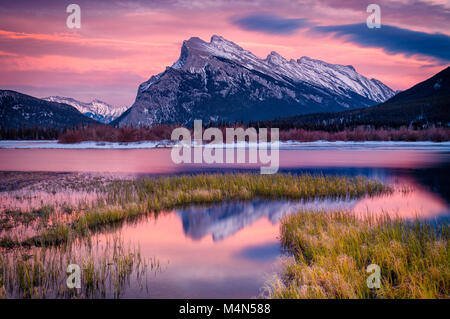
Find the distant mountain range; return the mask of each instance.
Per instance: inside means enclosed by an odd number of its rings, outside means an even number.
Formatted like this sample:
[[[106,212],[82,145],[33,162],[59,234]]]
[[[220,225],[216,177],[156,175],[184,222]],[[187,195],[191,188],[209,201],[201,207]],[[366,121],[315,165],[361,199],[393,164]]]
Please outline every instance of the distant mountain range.
[[[445,126],[450,126],[450,67],[448,67],[430,78],[414,86],[409,89],[399,93],[385,102],[375,106],[362,109],[333,113],[322,113],[293,117],[272,121],[272,125],[277,126],[282,126],[291,125],[297,127],[315,128],[348,127],[354,127],[360,125],[389,126],[394,127],[409,125],[420,127],[427,124],[439,124]]]
[[[66,104],[70,105],[74,107],[79,111],[88,117],[105,124],[109,123],[119,117],[129,107],[115,107],[110,105],[105,102],[96,99],[88,103],[81,102],[69,97],[51,96],[43,99],[43,100],[60,103]]]
[[[75,108],[67,104],[53,102],[47,101],[13,91],[7,90],[0,90],[0,126],[4,128],[29,128],[33,127],[44,128],[53,128],[58,129],[98,123],[82,114]]]
[[[376,79],[369,79],[357,73],[353,67],[328,63],[306,57],[288,61],[275,52],[270,53],[265,59],[261,59],[230,41],[214,35],[208,43],[196,37],[183,42],[179,59],[169,68],[140,85],[135,102],[130,108],[112,106],[97,99],[87,104],[68,97],[52,96],[40,99],[9,90],[0,90],[0,126],[4,128],[34,127],[45,128],[60,128],[77,126],[81,124],[109,123],[113,125],[146,126],[163,123],[191,124],[194,119],[201,119],[205,122],[232,122],[236,121],[251,122],[270,120],[272,127],[300,127],[312,129],[340,129],[360,125],[389,126],[414,125],[418,127],[431,123],[450,126],[450,67],[405,91],[397,93]]]
[[[261,59],[232,42],[214,35],[209,43],[195,37],[183,42],[179,59],[169,68],[140,85],[135,102],[132,107],[115,120],[113,124],[138,126],[162,123],[174,123],[187,124],[196,119],[201,119],[205,122],[226,121],[245,121],[264,120],[295,115],[322,112],[333,112],[370,106],[383,102],[396,93],[377,79],[369,79],[357,73],[353,66],[332,64],[306,57],[295,60],[287,60],[275,52],[270,53],[265,59]]]

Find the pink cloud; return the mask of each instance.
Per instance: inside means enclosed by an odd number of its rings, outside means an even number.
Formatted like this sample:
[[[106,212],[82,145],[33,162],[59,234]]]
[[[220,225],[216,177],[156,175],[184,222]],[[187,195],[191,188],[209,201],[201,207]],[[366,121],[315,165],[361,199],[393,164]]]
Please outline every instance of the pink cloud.
[[[74,31],[65,28],[66,13],[63,6],[44,1],[38,9],[36,2],[29,2],[29,10],[24,12],[17,5],[9,4],[0,10],[0,84],[7,88],[39,87],[48,89],[56,88],[74,96],[79,95],[80,87],[91,88],[96,87],[103,94],[112,86],[136,87],[134,91],[126,90],[130,96],[109,103],[121,104],[125,101],[133,101],[139,83],[162,71],[178,58],[183,40],[196,36],[208,41],[212,34],[219,34],[262,57],[275,50],[288,59],[297,59],[303,56],[346,65],[351,64],[364,76],[377,78],[395,89],[405,89],[440,71],[443,67],[425,59],[388,54],[377,48],[362,48],[357,45],[328,37],[314,37],[301,30],[285,36],[269,35],[241,29],[231,23],[229,18],[235,15],[260,11],[265,6],[289,18],[306,18],[317,23],[327,24],[364,22],[366,17],[365,8],[360,9],[355,1],[341,1],[339,7],[327,1],[316,2],[304,1],[295,5],[288,1],[281,1],[274,7],[272,2],[263,0],[258,3],[220,1],[195,3],[183,1],[167,2],[148,2],[130,1],[126,6],[115,2],[82,2],[82,29]],[[414,9],[410,15],[386,12],[386,21],[403,25],[416,20],[421,22],[420,28],[429,32],[440,31],[439,21],[431,21],[428,16],[441,7],[425,4],[409,6]],[[428,8],[429,12],[420,12],[419,8]],[[71,92],[67,88],[71,86],[78,87]],[[439,17],[445,16],[446,12],[441,12]]]

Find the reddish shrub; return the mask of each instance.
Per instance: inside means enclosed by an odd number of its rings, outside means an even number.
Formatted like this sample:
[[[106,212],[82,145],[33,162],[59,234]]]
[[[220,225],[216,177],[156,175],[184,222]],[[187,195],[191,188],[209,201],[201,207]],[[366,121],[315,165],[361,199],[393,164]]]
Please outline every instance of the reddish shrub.
[[[348,129],[337,132],[317,131],[311,131],[295,128],[280,131],[279,136],[281,141],[294,140],[304,142],[308,142],[321,140],[334,141],[435,141],[437,142],[450,140],[450,129],[446,128],[435,128],[435,127],[419,130],[403,127],[396,129],[376,129],[361,126],[352,130]],[[96,126],[82,127],[70,130],[60,136],[59,143],[77,143],[83,141],[129,142],[151,140],[167,140],[171,138],[171,134],[173,130],[178,125],[161,125],[163,124],[150,127],[142,127],[138,128],[126,126],[119,128],[108,126]],[[220,127],[225,138],[226,134],[225,127]],[[244,127],[241,125],[235,125],[235,127]]]

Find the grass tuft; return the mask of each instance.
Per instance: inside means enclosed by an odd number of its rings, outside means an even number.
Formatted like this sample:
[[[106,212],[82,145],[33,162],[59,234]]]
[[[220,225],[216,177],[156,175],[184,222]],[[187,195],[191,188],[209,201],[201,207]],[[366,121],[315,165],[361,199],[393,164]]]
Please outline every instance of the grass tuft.
[[[281,224],[281,245],[294,257],[286,261],[279,276],[267,285],[268,297],[275,298],[443,298],[450,298],[450,269],[449,224],[437,226],[423,221],[408,222],[397,219],[391,219],[387,216],[361,219],[347,212],[301,212],[285,218]],[[365,273],[369,264],[377,264],[381,269],[381,286],[378,290],[368,288],[366,281],[370,273]]]
[[[142,178],[135,180],[113,180],[105,188],[106,199],[87,209],[82,214],[70,213],[77,216],[68,223],[61,223],[43,230],[36,236],[21,241],[0,240],[0,247],[23,246],[41,246],[66,243],[72,239],[103,227],[116,224],[142,215],[194,204],[209,204],[229,200],[276,199],[303,200],[319,198],[356,198],[368,195],[374,195],[391,191],[390,187],[384,185],[380,182],[362,177],[324,176],[280,174],[274,175],[244,174],[202,174],[198,175],[178,176],[152,178]],[[41,212],[48,212],[50,208],[46,207],[38,210],[44,216],[48,216]]]

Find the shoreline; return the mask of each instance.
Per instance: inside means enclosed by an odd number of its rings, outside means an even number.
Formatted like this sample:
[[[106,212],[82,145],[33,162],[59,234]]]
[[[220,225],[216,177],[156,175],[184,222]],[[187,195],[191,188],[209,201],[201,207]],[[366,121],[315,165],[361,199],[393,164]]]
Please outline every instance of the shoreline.
[[[425,141],[326,141],[302,142],[289,140],[291,141],[280,141],[278,144],[279,149],[322,149],[362,149],[367,150],[369,149],[380,150],[384,149],[391,150],[399,149],[404,150],[408,149],[415,150],[419,150],[423,148],[427,150],[439,150],[450,151],[450,141],[441,142]],[[0,140],[0,149],[144,149],[173,148],[175,145],[174,141],[169,140],[151,141],[127,142],[116,142],[88,141],[77,143],[68,144],[60,143],[56,140]],[[255,144],[246,142],[244,143],[222,144],[212,144],[206,143],[202,145],[203,147],[218,148],[245,148],[264,147],[273,148],[277,146],[277,143],[265,143]],[[192,142],[191,146],[195,146]]]

